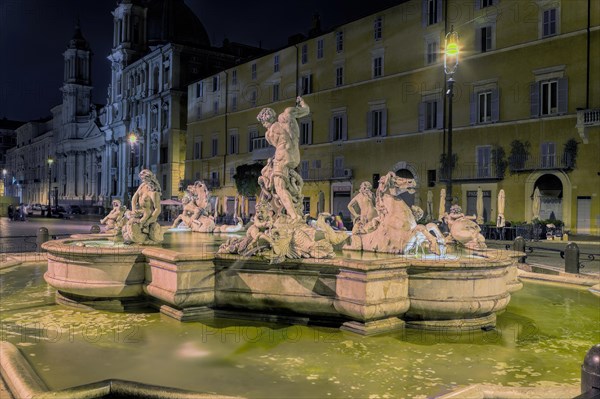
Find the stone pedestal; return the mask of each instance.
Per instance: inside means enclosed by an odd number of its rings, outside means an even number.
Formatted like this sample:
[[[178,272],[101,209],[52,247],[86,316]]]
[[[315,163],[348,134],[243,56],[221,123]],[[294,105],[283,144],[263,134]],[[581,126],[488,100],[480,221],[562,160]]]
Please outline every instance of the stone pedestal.
[[[215,285],[213,259],[212,254],[193,254],[181,253],[160,248],[147,248],[143,251],[147,259],[145,274],[144,292],[152,298],[152,302],[162,313],[181,321],[188,321],[199,320],[213,317],[213,312],[211,308],[214,304],[214,289]]]
[[[401,318],[409,308],[407,264],[396,259],[384,261],[375,261],[365,264],[350,262],[342,268],[336,277],[336,298],[333,304],[339,313],[354,320],[343,323],[342,329],[348,330],[364,335],[370,335],[401,329],[405,325]]]

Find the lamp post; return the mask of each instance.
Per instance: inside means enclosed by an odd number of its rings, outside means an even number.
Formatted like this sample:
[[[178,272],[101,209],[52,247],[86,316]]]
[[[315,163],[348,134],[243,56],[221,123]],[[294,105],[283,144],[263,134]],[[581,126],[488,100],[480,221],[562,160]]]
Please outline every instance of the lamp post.
[[[51,168],[54,161],[53,158],[49,157],[47,161],[48,165],[48,202],[47,215],[48,217],[52,217],[51,206],[51,173],[52,175]]]
[[[6,196],[7,191],[6,184],[6,180],[7,170],[5,169],[2,170],[3,180],[3,196]]]
[[[130,146],[130,159],[131,173],[131,177],[130,186],[131,192],[129,192],[129,200],[130,202],[133,196],[134,173],[134,169],[135,149],[135,145],[137,142],[137,136],[133,132],[129,134],[128,139]],[[130,190],[125,190],[128,191]]]
[[[453,76],[457,69],[459,62],[459,49],[458,34],[454,31],[452,26],[449,33],[445,36],[444,67],[444,72],[448,79],[447,81],[448,113],[447,153],[445,157],[444,171],[446,175],[446,209],[450,209],[453,197],[452,190],[452,175],[454,164],[454,160],[452,146],[452,121],[453,117],[452,112],[453,93],[454,81]]]

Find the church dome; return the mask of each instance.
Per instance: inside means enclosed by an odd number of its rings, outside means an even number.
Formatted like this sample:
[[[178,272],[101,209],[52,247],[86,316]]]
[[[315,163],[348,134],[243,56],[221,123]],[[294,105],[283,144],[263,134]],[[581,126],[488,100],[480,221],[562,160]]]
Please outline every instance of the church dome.
[[[189,7],[185,4],[183,0],[146,0],[144,6],[147,7],[147,39],[149,45],[163,44],[168,42],[198,47],[210,47],[210,40],[205,28],[198,18]]]

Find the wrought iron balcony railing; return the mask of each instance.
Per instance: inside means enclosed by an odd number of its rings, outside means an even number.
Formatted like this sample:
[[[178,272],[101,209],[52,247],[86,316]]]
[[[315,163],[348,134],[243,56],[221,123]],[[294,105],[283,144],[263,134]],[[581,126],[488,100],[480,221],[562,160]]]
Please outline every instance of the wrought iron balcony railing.
[[[458,181],[473,180],[496,180],[504,178],[502,171],[499,171],[496,165],[491,163],[487,164],[467,163],[460,163],[453,168],[452,175],[452,180]],[[448,180],[447,175],[447,171],[440,169],[439,172],[439,181],[443,182]]]
[[[509,158],[509,167],[512,172],[538,170],[566,170],[574,168],[574,158],[569,154],[564,154],[560,156],[556,155],[537,156],[517,157]]]

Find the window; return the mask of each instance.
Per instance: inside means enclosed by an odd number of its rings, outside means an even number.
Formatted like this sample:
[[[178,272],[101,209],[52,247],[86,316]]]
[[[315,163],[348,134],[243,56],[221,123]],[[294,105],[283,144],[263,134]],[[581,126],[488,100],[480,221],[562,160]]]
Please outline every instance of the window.
[[[165,66],[163,77],[163,83],[166,85],[168,85],[170,76],[170,66],[166,65],[168,66]]]
[[[229,131],[229,145],[228,149],[229,154],[235,154],[239,153],[239,133],[237,133],[237,129]]]
[[[439,43],[437,39],[433,39],[426,41],[426,64],[428,65],[436,63],[438,59],[437,60],[438,55]]]
[[[378,41],[382,39],[382,30],[383,22],[382,17],[377,17],[374,22],[374,41]]]
[[[272,92],[272,101],[279,101],[279,96],[280,84],[278,83],[274,84],[273,83]]]
[[[335,157],[334,160],[334,177],[343,177],[345,176],[344,169],[344,157]]]
[[[470,114],[470,121],[471,125],[495,122],[499,122],[499,91],[495,83],[475,83],[474,91],[471,95],[470,105],[471,109]]]
[[[252,63],[254,64],[251,64],[251,78],[252,80],[256,80],[257,76],[257,67],[256,63]]]
[[[195,140],[194,145],[194,154],[193,158],[196,159],[201,159],[202,156],[201,147],[202,142],[200,138],[199,138]]]
[[[303,214],[310,214],[310,197],[303,197]]]
[[[330,141],[338,141],[347,140],[347,117],[346,113],[337,113],[332,116],[330,123]]]
[[[309,161],[307,160],[302,160],[300,166],[300,174],[303,180],[304,179],[308,179],[309,177]]]
[[[219,91],[220,87],[220,77],[221,76],[217,75],[213,77],[212,86],[212,91],[214,92]]]
[[[478,101],[477,105],[478,111],[478,115],[477,122],[482,123],[491,122],[491,95],[492,95],[491,91],[485,91],[487,92],[478,93]]]
[[[218,114],[219,108],[219,104],[218,100],[217,100],[213,102],[213,112],[215,115]]]
[[[237,111],[237,94],[232,94],[231,101],[231,110],[233,111]]]
[[[557,113],[558,93],[558,83],[555,79],[554,81],[542,82],[541,85],[541,115],[551,115]]]
[[[382,55],[377,57],[373,58],[372,73],[373,78],[377,78],[383,76],[383,59]]]
[[[278,54],[274,56],[273,63],[273,69],[274,73],[279,72],[279,56]]]
[[[254,139],[258,138],[258,130],[257,130],[254,128],[248,131],[248,152],[252,152],[254,148]]]
[[[492,32],[493,30],[492,26],[487,26],[479,28],[479,43],[478,47],[482,53],[492,50],[493,48]]]
[[[372,187],[375,189],[377,189],[379,185],[380,175],[379,173],[376,173],[372,174]]]
[[[554,76],[562,76],[564,72],[559,70],[547,72],[548,67],[541,71],[535,71],[537,81],[531,84],[530,91],[531,117],[565,114],[568,110],[568,78]]]
[[[491,146],[477,146],[476,149],[477,174],[477,177],[480,178],[491,177]]]
[[[302,95],[312,94],[312,74],[306,74],[308,75],[303,75],[301,79],[301,91]]]
[[[497,2],[497,0],[476,0],[475,5],[476,5],[476,9],[479,9],[487,7],[494,5],[495,2]]]
[[[438,23],[441,19],[442,15],[442,0],[422,0],[422,7],[423,7],[422,11],[423,25],[428,26]]]
[[[367,131],[368,137],[380,137],[386,135],[387,123],[387,110],[384,108],[380,108],[378,109],[374,109],[370,111],[367,116]]]
[[[344,47],[344,42],[343,31],[337,31],[336,34],[336,50],[338,53],[343,51]]]
[[[556,155],[555,144],[554,142],[545,142],[541,144],[541,168],[551,168],[555,166],[555,159]]]
[[[342,86],[344,81],[344,73],[343,75],[344,70],[343,66],[340,66],[336,68],[336,76],[335,85],[338,86]]]
[[[237,70],[233,70],[231,71],[232,85],[237,85]]]
[[[196,83],[196,98],[199,98],[204,96],[204,82],[200,82]]]
[[[211,157],[212,155],[214,157],[218,155],[218,138],[215,137],[212,139]]]
[[[557,8],[554,8],[543,11],[542,22],[542,37],[552,36],[557,34]]]
[[[300,145],[307,145],[312,144],[312,120],[308,119],[301,119],[299,124],[300,130],[300,135],[299,142],[300,140]]]
[[[435,186],[436,178],[437,171],[434,169],[430,169],[432,170],[427,170],[427,175],[428,187],[433,187]]]
[[[301,62],[302,64],[306,64],[308,61],[308,48],[307,44],[303,44],[301,48]]]
[[[434,99],[432,100],[427,100],[421,103],[420,107],[419,124],[419,131],[438,129],[442,127],[442,111],[441,100]]]
[[[317,57],[315,58],[319,59],[323,58],[324,50],[324,39],[319,39],[317,42]]]
[[[250,96],[250,103],[252,107],[256,106],[257,98],[257,93],[256,89],[255,89],[251,91]]]

